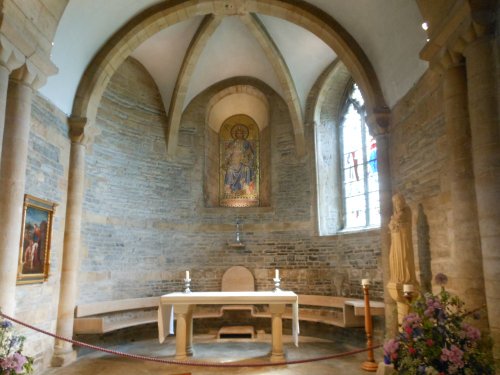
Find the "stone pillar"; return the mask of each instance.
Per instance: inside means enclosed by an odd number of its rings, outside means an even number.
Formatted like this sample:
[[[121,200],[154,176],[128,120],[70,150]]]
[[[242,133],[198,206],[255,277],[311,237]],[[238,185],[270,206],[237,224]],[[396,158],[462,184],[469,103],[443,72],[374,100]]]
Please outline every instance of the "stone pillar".
[[[376,136],[377,148],[377,155],[379,178],[380,211],[381,215],[381,255],[383,279],[383,285],[388,285],[390,278],[389,258],[390,246],[390,233],[388,229],[388,225],[392,212],[392,194],[389,149],[389,135],[384,133]],[[397,332],[398,326],[397,316],[394,312],[396,311],[396,303],[391,297],[386,288],[384,288],[385,315],[386,337],[395,337]]]
[[[2,148],[3,138],[5,123],[5,116],[7,97],[8,88],[10,71],[4,64],[0,62],[0,160],[1,162]]]
[[[444,66],[445,64],[443,88],[445,120],[449,154],[450,188],[452,213],[451,228],[451,256],[449,260],[448,274],[449,282],[447,289],[461,297],[464,301],[468,309],[474,309],[485,305],[486,301],[485,296],[482,260],[477,213],[476,197],[474,185],[474,175],[472,165],[471,142],[469,119],[469,115],[467,107],[467,85],[465,65],[458,56],[453,56],[448,53],[445,57]],[[484,318],[483,328],[487,328],[487,322]]]
[[[494,356],[497,364],[500,364],[500,247],[500,206],[499,202],[500,192],[500,129],[495,74],[497,67],[495,62],[494,43],[498,44],[498,39],[491,35],[486,35],[476,39],[467,45],[464,51],[466,59],[468,98],[472,145],[473,173],[474,171],[480,237],[481,243],[486,296],[490,330],[494,343]]]
[[[33,84],[34,74],[26,64],[13,72],[9,83],[3,139],[3,154],[0,169],[0,214],[2,226],[0,233],[0,307],[5,314],[13,315],[15,310],[15,292],[21,231],[27,157],[31,118],[31,107],[33,88],[29,85]]]
[[[56,334],[63,337],[72,338],[73,334],[74,314],[77,295],[77,278],[79,266],[80,241],[82,208],[84,192],[85,152],[86,148],[85,144],[84,130],[87,120],[78,118],[69,118],[71,142],[68,184],[64,241],[58,312]],[[54,354],[52,358],[52,366],[63,366],[73,361],[76,357],[76,352],[72,349],[72,344],[61,340],[56,340]]]

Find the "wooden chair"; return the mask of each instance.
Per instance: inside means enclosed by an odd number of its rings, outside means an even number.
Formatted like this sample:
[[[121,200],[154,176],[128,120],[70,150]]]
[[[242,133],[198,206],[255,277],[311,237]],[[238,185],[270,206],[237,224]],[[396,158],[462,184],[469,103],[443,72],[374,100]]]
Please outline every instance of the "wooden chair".
[[[255,281],[252,273],[246,268],[242,266],[233,266],[226,270],[222,277],[222,282],[221,291],[226,291],[228,292],[233,291],[238,292],[251,291],[255,291]]]

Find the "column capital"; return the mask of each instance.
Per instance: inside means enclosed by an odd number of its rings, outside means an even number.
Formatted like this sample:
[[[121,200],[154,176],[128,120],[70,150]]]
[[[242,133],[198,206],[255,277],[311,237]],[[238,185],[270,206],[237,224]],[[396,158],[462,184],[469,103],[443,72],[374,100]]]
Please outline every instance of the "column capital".
[[[439,70],[440,72],[444,72],[449,69],[459,66],[465,65],[465,59],[462,54],[457,52],[452,49],[447,48],[443,48],[437,56],[435,61],[431,62],[432,69]]]
[[[22,66],[25,61],[25,57],[4,35],[0,34],[0,66],[6,67],[10,72]]]
[[[388,108],[374,108],[373,110],[367,113],[366,120],[368,124],[371,134],[375,137],[384,134],[388,133],[390,121],[391,113]]]
[[[37,67],[28,60],[27,60],[18,68],[11,72],[11,79],[21,82],[21,83],[30,87],[35,90],[43,86],[46,82],[47,76],[42,73]]]
[[[72,116],[68,118],[69,131],[69,135],[72,143],[77,143],[82,145],[86,147],[93,139],[93,135],[91,131],[89,131],[90,127],[89,119],[82,117]]]
[[[427,43],[420,53],[420,58],[430,62],[433,68],[437,67],[442,68],[441,63],[441,57],[450,54],[462,54],[468,44],[472,43],[477,39],[489,34],[493,34],[496,18],[496,0],[464,0],[455,2],[456,4],[443,20],[440,24],[433,26],[433,31]]]

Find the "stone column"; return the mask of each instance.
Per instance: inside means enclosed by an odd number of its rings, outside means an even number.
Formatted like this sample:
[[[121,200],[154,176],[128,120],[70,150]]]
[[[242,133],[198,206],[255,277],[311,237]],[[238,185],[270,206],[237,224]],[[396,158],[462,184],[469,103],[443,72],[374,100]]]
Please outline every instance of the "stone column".
[[[15,293],[21,231],[27,157],[31,118],[31,106],[33,90],[32,85],[36,73],[32,73],[34,68],[24,65],[13,73],[9,83],[3,139],[3,155],[1,160],[0,173],[0,220],[2,227],[0,234],[0,307],[5,314],[13,315],[15,310]]]
[[[467,105],[467,83],[465,65],[460,57],[447,53],[443,62],[445,68],[444,73],[443,91],[444,95],[444,111],[449,154],[450,187],[452,212],[451,239],[451,254],[448,270],[449,284],[447,288],[461,297],[469,309],[473,309],[486,305],[481,249],[477,216],[477,210],[472,163],[470,126]],[[484,319],[483,329],[487,327],[487,320]]]
[[[10,71],[4,63],[0,60],[0,160],[1,162],[2,148],[3,138],[5,123],[5,116],[7,97],[8,88]]]
[[[468,98],[471,132],[473,168],[476,192],[480,238],[481,242],[486,296],[490,329],[494,344],[494,355],[497,364],[500,364],[500,248],[500,206],[499,202],[500,192],[500,131],[495,72],[499,65],[495,61],[494,45],[499,43],[498,38],[491,35],[486,35],[476,39],[467,45],[464,51],[466,59]]]
[[[84,191],[85,157],[85,143],[84,130],[87,120],[78,118],[69,118],[71,140],[70,161],[69,165],[68,188],[62,266],[56,334],[70,339],[73,335],[74,313],[78,289],[77,284],[77,278],[79,266],[80,241],[82,210]],[[72,349],[72,344],[61,340],[56,340],[54,354],[52,358],[52,366],[63,366],[73,361],[76,357],[76,352]]]
[[[381,239],[381,255],[383,279],[383,286],[388,285],[390,278],[389,256],[390,248],[390,233],[388,227],[389,222],[392,212],[392,192],[390,167],[389,146],[389,135],[386,133],[376,135],[377,149],[377,161],[379,177],[379,193],[380,199],[381,229],[380,233]],[[394,312],[396,311],[396,303],[391,297],[387,289],[388,288],[384,288],[385,315],[386,337],[395,337],[398,330],[398,321],[397,316]]]

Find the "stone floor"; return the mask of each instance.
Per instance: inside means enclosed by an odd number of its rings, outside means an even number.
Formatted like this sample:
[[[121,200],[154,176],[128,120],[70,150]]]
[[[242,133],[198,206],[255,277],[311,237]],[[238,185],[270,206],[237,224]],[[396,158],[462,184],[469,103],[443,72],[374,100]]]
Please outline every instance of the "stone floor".
[[[45,371],[43,375],[60,375],[64,374],[81,375],[88,374],[97,375],[104,374],[108,375],[151,374],[173,375],[230,374],[321,375],[344,374],[355,375],[368,373],[360,369],[360,364],[368,357],[366,352],[339,358],[294,364],[274,366],[264,366],[272,364],[269,360],[270,342],[270,335],[259,336],[256,340],[235,339],[227,340],[216,340],[213,335],[196,335],[193,340],[195,353],[192,362],[210,362],[218,364],[242,364],[248,366],[242,367],[205,367],[165,364],[120,357],[100,352],[88,352],[79,356],[77,361],[64,368],[52,368]],[[287,361],[298,361],[327,356],[351,351],[359,348],[351,344],[328,341],[323,339],[301,336],[299,348],[294,346],[290,336],[284,336],[284,345]],[[174,360],[175,354],[175,337],[170,337],[165,344],[159,344],[157,340],[150,339],[116,345],[107,348],[137,355],[157,357],[167,360]],[[375,360],[382,360],[381,348],[375,351]]]

